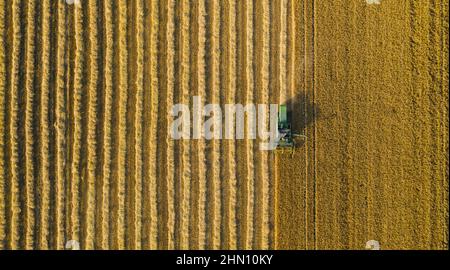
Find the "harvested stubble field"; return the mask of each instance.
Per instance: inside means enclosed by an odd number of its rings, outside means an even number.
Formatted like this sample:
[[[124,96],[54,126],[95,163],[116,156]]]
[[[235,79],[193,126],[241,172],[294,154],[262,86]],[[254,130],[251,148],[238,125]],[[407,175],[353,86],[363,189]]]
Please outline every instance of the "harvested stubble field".
[[[368,4],[363,0],[310,1],[306,0],[182,0],[137,0],[121,1],[81,0],[79,4],[68,4],[62,0],[0,0],[0,249],[64,249],[67,240],[78,240],[82,249],[362,249],[368,240],[379,240],[382,249],[448,249],[448,0],[381,0],[381,4]],[[258,150],[258,140],[172,140],[169,135],[172,103],[190,104],[194,95],[202,96],[205,103],[253,103],[257,104],[286,103],[292,112],[294,129],[308,136],[293,156]]]

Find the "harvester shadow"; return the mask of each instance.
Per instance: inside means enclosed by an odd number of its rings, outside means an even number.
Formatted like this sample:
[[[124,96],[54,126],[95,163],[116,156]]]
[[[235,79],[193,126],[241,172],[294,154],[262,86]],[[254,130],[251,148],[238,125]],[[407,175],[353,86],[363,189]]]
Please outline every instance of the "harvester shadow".
[[[307,132],[307,128],[313,126],[319,117],[320,115],[320,109],[318,105],[314,103],[312,93],[303,92],[298,94],[292,98],[287,100],[286,103],[288,110],[288,120],[291,124],[292,130],[295,133],[303,135],[308,136]],[[296,147],[300,147],[305,144],[306,140],[298,140]]]

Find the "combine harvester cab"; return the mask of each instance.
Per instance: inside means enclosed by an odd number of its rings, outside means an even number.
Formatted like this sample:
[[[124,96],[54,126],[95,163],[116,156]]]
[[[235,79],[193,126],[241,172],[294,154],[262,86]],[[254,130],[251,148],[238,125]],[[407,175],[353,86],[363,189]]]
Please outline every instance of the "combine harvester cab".
[[[299,138],[306,139],[307,136],[292,132],[291,119],[288,118],[287,105],[280,105],[278,113],[278,127],[277,146],[276,151],[283,153],[287,150],[290,150],[290,153],[293,154],[295,150],[296,144],[296,140]]]

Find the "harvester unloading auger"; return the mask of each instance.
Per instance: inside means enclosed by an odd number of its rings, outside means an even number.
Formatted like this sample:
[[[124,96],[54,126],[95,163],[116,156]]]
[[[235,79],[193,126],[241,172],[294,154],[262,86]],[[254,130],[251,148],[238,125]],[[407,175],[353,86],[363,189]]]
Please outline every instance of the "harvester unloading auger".
[[[276,151],[283,152],[286,150],[290,150],[292,155],[294,152],[299,139],[306,139],[306,136],[302,134],[296,133],[292,131],[291,123],[291,119],[288,118],[287,107],[286,105],[280,105],[278,113],[278,129],[277,146]]]

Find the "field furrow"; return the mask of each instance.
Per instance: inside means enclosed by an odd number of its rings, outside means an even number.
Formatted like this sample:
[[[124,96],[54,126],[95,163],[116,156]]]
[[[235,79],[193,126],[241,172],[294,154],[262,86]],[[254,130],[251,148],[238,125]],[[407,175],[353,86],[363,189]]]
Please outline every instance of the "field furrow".
[[[9,107],[11,120],[9,128],[10,132],[9,136],[10,140],[10,168],[11,172],[9,185],[10,201],[10,222],[9,226],[10,240],[10,245],[11,249],[16,249],[20,247],[20,235],[19,235],[21,207],[20,202],[20,192],[19,183],[20,179],[19,156],[19,128],[18,124],[20,120],[19,109],[20,90],[19,87],[19,67],[21,43],[21,39],[23,35],[20,22],[21,14],[20,4],[16,1],[12,1],[12,40],[10,82],[10,102]]]
[[[89,63],[90,68],[89,75],[89,90],[88,97],[89,101],[88,108],[87,145],[87,156],[88,160],[87,169],[88,172],[87,177],[87,197],[86,222],[85,249],[94,249],[95,229],[95,210],[96,206],[95,193],[95,189],[97,162],[97,142],[96,138],[97,128],[97,112],[98,94],[97,87],[99,78],[98,63],[99,56],[98,51],[98,40],[97,17],[99,16],[97,2],[95,1],[89,1],[89,44],[90,42]]]
[[[262,249],[267,249],[269,244],[269,196],[268,190],[270,182],[268,167],[265,165],[268,161],[268,155],[266,151],[259,151],[260,143],[266,142],[266,139],[262,138],[269,129],[269,124],[268,117],[260,117],[257,122],[260,128],[258,131],[259,139],[254,147],[256,156],[255,189],[255,210],[254,214],[255,230],[254,236],[255,238],[255,248]],[[269,44],[270,40],[269,25],[269,4],[266,0],[260,2],[256,2],[255,11],[256,16],[255,21],[255,58],[256,62],[255,79],[255,85],[256,89],[255,94],[255,103],[263,105],[265,109],[269,109],[268,103],[269,99]],[[257,107],[258,113],[261,107]]]
[[[274,178],[270,174],[270,169],[273,166],[266,166],[269,162],[269,153],[263,151],[261,159],[261,178],[262,188],[259,195],[261,199],[260,204],[261,202],[261,244],[260,248],[265,249],[274,248],[271,246],[270,233],[273,229],[271,227],[273,216],[271,219],[270,203],[271,199],[274,195],[268,190]],[[269,104],[270,89],[269,86],[270,70],[269,66],[270,56],[270,18],[269,1],[262,1],[262,42],[261,65],[261,88],[262,86],[261,104]],[[270,130],[270,122],[266,121],[266,127]]]
[[[174,43],[175,35],[175,0],[168,0],[167,7],[166,43],[166,69],[167,75],[165,104],[167,112],[169,111],[173,104],[175,87],[174,84],[176,76],[175,71],[175,41]],[[174,249],[175,245],[175,198],[174,167],[174,161],[173,142],[167,132],[166,137],[166,159],[165,163],[166,169],[166,176],[167,208],[167,249]],[[165,126],[167,130],[171,123],[171,118],[168,113],[166,113],[166,119]]]
[[[5,126],[6,122],[5,111],[2,109],[0,112],[0,166],[0,174],[0,250],[5,249],[6,245],[6,199],[7,192],[6,188],[7,178],[6,172],[5,151],[6,142],[5,144],[6,133]],[[5,12],[6,14],[6,2],[2,0],[0,3],[0,108],[5,108],[7,107],[6,101],[7,85],[6,87],[7,74],[6,55],[7,51],[6,48],[6,29],[5,25],[6,19]]]
[[[270,75],[269,80],[269,104],[278,104],[279,102],[280,89],[281,89],[279,72],[280,66],[280,57],[279,52],[280,48],[280,9],[281,5],[279,0],[274,1],[270,1],[269,9],[270,15],[270,30],[269,71]],[[272,181],[271,185],[269,187],[269,193],[275,196],[270,196],[269,203],[270,214],[273,218],[274,227],[271,236],[274,247],[277,248],[279,239],[278,235],[280,235],[279,226],[277,226],[279,215],[279,211],[282,204],[279,204],[279,195],[283,192],[279,186],[280,179],[276,168],[280,168],[277,155],[269,154],[269,163],[274,165],[269,167],[269,174]]]
[[[105,56],[104,67],[105,71],[103,77],[105,89],[104,90],[104,110],[103,123],[104,127],[103,140],[104,143],[103,148],[103,166],[102,199],[101,205],[102,209],[101,216],[102,216],[101,233],[102,237],[101,248],[106,249],[110,248],[111,234],[110,227],[111,217],[110,213],[111,195],[110,191],[112,179],[112,171],[111,173],[113,155],[112,146],[112,134],[113,101],[114,95],[113,80],[114,60],[113,62],[114,51],[114,47],[113,12],[113,4],[109,1],[104,2],[104,28]]]
[[[76,49],[75,54],[73,92],[73,118],[74,123],[73,130],[73,137],[71,153],[72,153],[71,176],[71,196],[70,200],[71,204],[71,239],[78,241],[80,240],[80,196],[81,172],[81,158],[82,136],[82,113],[83,77],[83,71],[85,63],[84,55],[83,51],[85,47],[83,37],[83,22],[84,20],[82,10],[80,6],[75,6],[74,9],[75,47]]]
[[[207,74],[210,74],[206,78],[206,96],[201,97],[205,99],[207,104],[214,104],[208,109],[205,108],[204,115],[210,119],[205,124],[205,136],[208,140],[206,146],[208,150],[206,155],[207,161],[206,165],[207,179],[207,218],[207,249],[217,249],[221,243],[220,225],[221,217],[220,173],[221,167],[219,160],[220,154],[220,145],[219,140],[213,139],[220,134],[218,123],[217,118],[221,118],[221,115],[217,115],[217,104],[220,104],[220,80],[219,76],[220,58],[220,52],[218,47],[220,36],[220,8],[217,1],[209,1],[207,4],[206,41],[206,46],[207,50],[206,55]]]
[[[200,178],[199,171],[199,162],[200,162],[198,150],[200,146],[200,143],[198,139],[194,139],[191,145],[190,153],[191,157],[191,181],[190,204],[190,220],[189,224],[190,232],[190,238],[189,249],[199,249],[199,199]],[[195,3],[191,5],[189,22],[190,28],[190,42],[191,46],[190,55],[190,88],[193,93],[192,95],[199,95],[200,90],[199,88],[198,77],[199,68],[198,64],[199,46],[199,35],[198,37],[199,29],[198,19],[199,9],[199,3]],[[192,138],[194,138],[194,133],[196,126],[194,122],[192,124]],[[193,115],[196,111],[192,111]]]
[[[198,184],[197,195],[197,215],[198,239],[196,249],[206,249],[206,190],[207,185],[206,181],[205,164],[205,140],[200,136],[203,136],[202,126],[193,126],[193,138],[198,139],[196,153],[197,157],[196,170],[195,172],[198,176],[197,180]],[[198,19],[197,30],[197,57],[196,61],[197,65],[197,95],[203,98],[201,106],[204,104],[206,95],[206,84],[205,80],[206,68],[205,58],[206,32],[206,10],[205,1],[202,0],[197,2],[197,13],[194,18]],[[201,108],[197,110],[193,107],[193,112],[199,120],[203,119]],[[197,122],[201,125],[200,121]]]
[[[159,8],[157,1],[152,1],[150,8],[150,15],[146,21],[152,25],[146,35],[149,52],[149,61],[146,61],[146,74],[149,74],[149,85],[145,88],[150,90],[149,97],[149,128],[147,141],[149,139],[148,149],[149,153],[148,178],[148,183],[146,191],[148,198],[147,206],[143,209],[148,209],[143,214],[149,213],[148,219],[150,220],[146,226],[147,230],[148,248],[153,249],[158,249],[158,222],[159,218],[157,188],[157,163],[160,159],[157,155],[157,149],[158,143],[157,138],[158,104],[159,89],[158,72],[158,50]]]
[[[226,189],[229,194],[229,203],[228,208],[229,214],[228,218],[229,226],[229,244],[228,249],[237,249],[237,216],[236,212],[237,208],[237,191],[236,162],[236,142],[231,140],[227,140],[228,148],[227,158],[228,174],[228,180],[229,182]],[[228,51],[227,60],[229,61],[227,67],[228,67],[227,86],[227,104],[235,104],[236,88],[236,79],[237,73],[236,68],[237,44],[236,37],[237,39],[236,28],[236,0],[229,0],[227,4],[228,8],[228,31],[227,35]],[[234,123],[232,123],[229,128],[231,132],[235,131]]]
[[[235,104],[245,104],[245,84],[246,80],[244,65],[245,67],[245,54],[246,48],[244,43],[245,39],[245,19],[243,11],[243,2],[236,1],[236,24],[242,27],[236,27],[236,73],[237,79],[236,81]],[[246,219],[246,215],[245,217],[247,203],[245,195],[246,189],[245,190],[246,177],[237,177],[236,189],[237,189],[236,207],[237,223],[237,234],[241,236],[241,237],[237,239],[237,249],[244,249],[247,240]],[[246,152],[244,140],[238,140],[236,143],[236,155],[237,175],[239,176],[246,175],[246,158],[245,154]],[[236,130],[238,127],[236,124]]]
[[[254,94],[255,88],[254,71],[254,1],[248,1],[244,7],[245,17],[245,30],[246,32],[245,37],[246,51],[245,70],[246,82],[245,89],[246,95],[244,99],[246,101],[242,104],[255,104]],[[247,226],[246,231],[247,237],[244,249],[254,249],[254,207],[255,191],[254,187],[255,183],[255,167],[254,152],[255,150],[253,140],[246,140],[246,169],[247,173],[246,178],[246,193],[245,195],[247,199],[246,206],[246,212]],[[256,136],[257,132],[255,122],[253,117],[253,123],[247,126],[247,131],[249,136]],[[249,118],[245,121],[249,123]],[[256,115],[256,106],[254,112]],[[248,114],[252,120],[251,114]]]
[[[51,179],[50,178],[50,130],[51,128],[49,119],[50,117],[50,97],[51,71],[50,67],[51,41],[51,4],[49,0],[42,2],[42,56],[41,60],[42,70],[42,75],[40,98],[40,143],[40,196],[40,234],[39,236],[41,248],[48,249],[50,244],[49,238],[50,228],[49,220],[50,216],[50,193],[51,189],[50,184]]]
[[[135,84],[136,89],[135,114],[135,182],[134,212],[135,210],[134,219],[134,239],[135,239],[133,247],[135,249],[141,249],[142,229],[142,208],[143,162],[143,111],[144,107],[143,103],[144,99],[144,26],[144,0],[137,0],[135,8],[136,10],[136,46],[137,50],[136,65],[136,80]]]
[[[128,68],[127,33],[127,14],[128,4],[125,2],[120,2],[118,9],[119,9],[119,124],[118,153],[118,188],[116,196],[117,196],[117,209],[118,213],[117,220],[117,245],[119,249],[124,249],[126,244],[126,208],[126,183],[128,166],[127,165],[127,131],[128,133],[127,124],[128,84]]]
[[[66,51],[65,51],[67,39],[66,30],[67,25],[66,18],[66,6],[62,3],[58,3],[58,22],[57,27],[58,31],[57,40],[57,61],[56,84],[56,124],[56,178],[56,198],[55,203],[56,215],[55,227],[56,241],[55,245],[57,249],[63,249],[66,234],[65,229],[65,208],[66,196],[65,192],[66,186],[66,158],[67,160],[66,141],[67,127],[66,123],[67,119],[66,96],[66,70],[65,65],[68,60]]]
[[[35,21],[36,3],[32,1],[28,3],[27,12],[27,19],[26,64],[26,83],[25,87],[26,91],[26,113],[25,117],[26,157],[26,186],[25,190],[26,195],[25,220],[25,229],[26,233],[25,240],[25,249],[33,249],[34,245],[35,225],[35,217],[34,213],[35,199],[35,165],[33,161],[35,150],[33,147],[34,144],[33,135],[34,105],[35,99],[34,88],[35,52]]]
[[[179,235],[179,249],[189,249],[190,239],[190,231],[189,227],[190,221],[191,180],[191,176],[190,149],[191,145],[189,141],[183,139],[181,142],[181,147],[180,154],[181,160],[179,170],[179,177],[181,178],[175,181],[180,181],[180,208]],[[179,85],[180,88],[179,93],[180,98],[178,100],[183,104],[189,104],[190,100],[189,90],[190,82],[190,54],[190,26],[189,22],[190,18],[190,1],[184,0],[181,4],[181,23],[182,27],[181,31],[179,44],[181,53],[180,54],[180,67],[179,72],[181,77]]]

